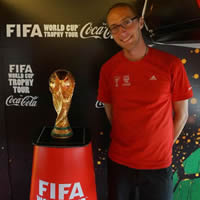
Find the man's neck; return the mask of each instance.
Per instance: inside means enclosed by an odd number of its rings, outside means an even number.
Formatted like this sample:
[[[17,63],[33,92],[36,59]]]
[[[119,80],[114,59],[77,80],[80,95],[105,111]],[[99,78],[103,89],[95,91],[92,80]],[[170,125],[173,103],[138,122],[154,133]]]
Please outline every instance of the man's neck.
[[[136,47],[132,49],[128,50],[126,49],[122,50],[124,51],[124,56],[128,59],[132,61],[136,61],[140,60],[145,57],[145,56],[148,52],[148,46],[147,48],[146,44],[141,45],[140,47]]]

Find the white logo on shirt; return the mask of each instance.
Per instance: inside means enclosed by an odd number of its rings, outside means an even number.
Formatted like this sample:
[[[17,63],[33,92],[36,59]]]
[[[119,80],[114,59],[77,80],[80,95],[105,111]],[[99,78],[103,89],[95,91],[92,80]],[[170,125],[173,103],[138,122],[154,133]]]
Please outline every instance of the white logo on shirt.
[[[119,83],[118,85],[120,78],[120,76],[115,76],[114,79],[115,83],[115,87],[119,87]]]
[[[124,75],[123,77],[123,81],[122,86],[130,86],[131,85],[130,80],[130,76],[128,75]]]
[[[156,76],[154,75],[148,80],[157,80]]]

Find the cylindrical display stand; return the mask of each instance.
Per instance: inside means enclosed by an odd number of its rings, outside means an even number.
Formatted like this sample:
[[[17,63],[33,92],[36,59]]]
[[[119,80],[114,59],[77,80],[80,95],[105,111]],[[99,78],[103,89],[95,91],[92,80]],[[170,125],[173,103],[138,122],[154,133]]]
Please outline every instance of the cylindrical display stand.
[[[72,138],[67,140],[56,140],[49,137],[49,131],[46,127],[42,134],[47,136],[42,138],[41,136],[34,146],[33,166],[32,173],[31,187],[30,200],[86,200],[96,200],[96,188],[94,170],[92,152],[91,142],[89,140],[85,131],[72,131],[76,132]]]

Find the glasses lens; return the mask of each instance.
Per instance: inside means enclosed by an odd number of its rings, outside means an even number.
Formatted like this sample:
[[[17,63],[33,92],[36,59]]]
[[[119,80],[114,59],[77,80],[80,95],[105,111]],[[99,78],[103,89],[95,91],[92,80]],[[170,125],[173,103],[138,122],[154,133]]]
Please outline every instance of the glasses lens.
[[[121,23],[124,28],[125,26],[125,28],[129,26],[130,24],[131,26],[132,20],[129,18],[128,18]]]
[[[115,26],[110,28],[111,33],[117,33],[119,29],[119,26]]]
[[[132,18],[128,18],[123,21],[122,22],[121,24],[110,27],[111,34],[112,33],[117,33],[119,30],[120,26],[124,28],[128,28],[137,17],[138,16],[136,16]]]

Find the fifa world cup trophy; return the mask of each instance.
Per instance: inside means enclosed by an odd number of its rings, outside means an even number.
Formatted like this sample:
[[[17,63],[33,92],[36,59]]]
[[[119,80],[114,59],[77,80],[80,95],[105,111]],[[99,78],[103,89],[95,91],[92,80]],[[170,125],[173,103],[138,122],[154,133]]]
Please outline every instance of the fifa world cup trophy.
[[[57,116],[55,124],[53,129],[51,132],[51,136],[55,138],[64,139],[71,137],[73,133],[71,128],[67,117],[71,102],[75,85],[75,81],[71,73],[68,71],[64,69],[58,69],[51,74],[49,78],[49,88],[52,95],[54,107],[57,113]]]

